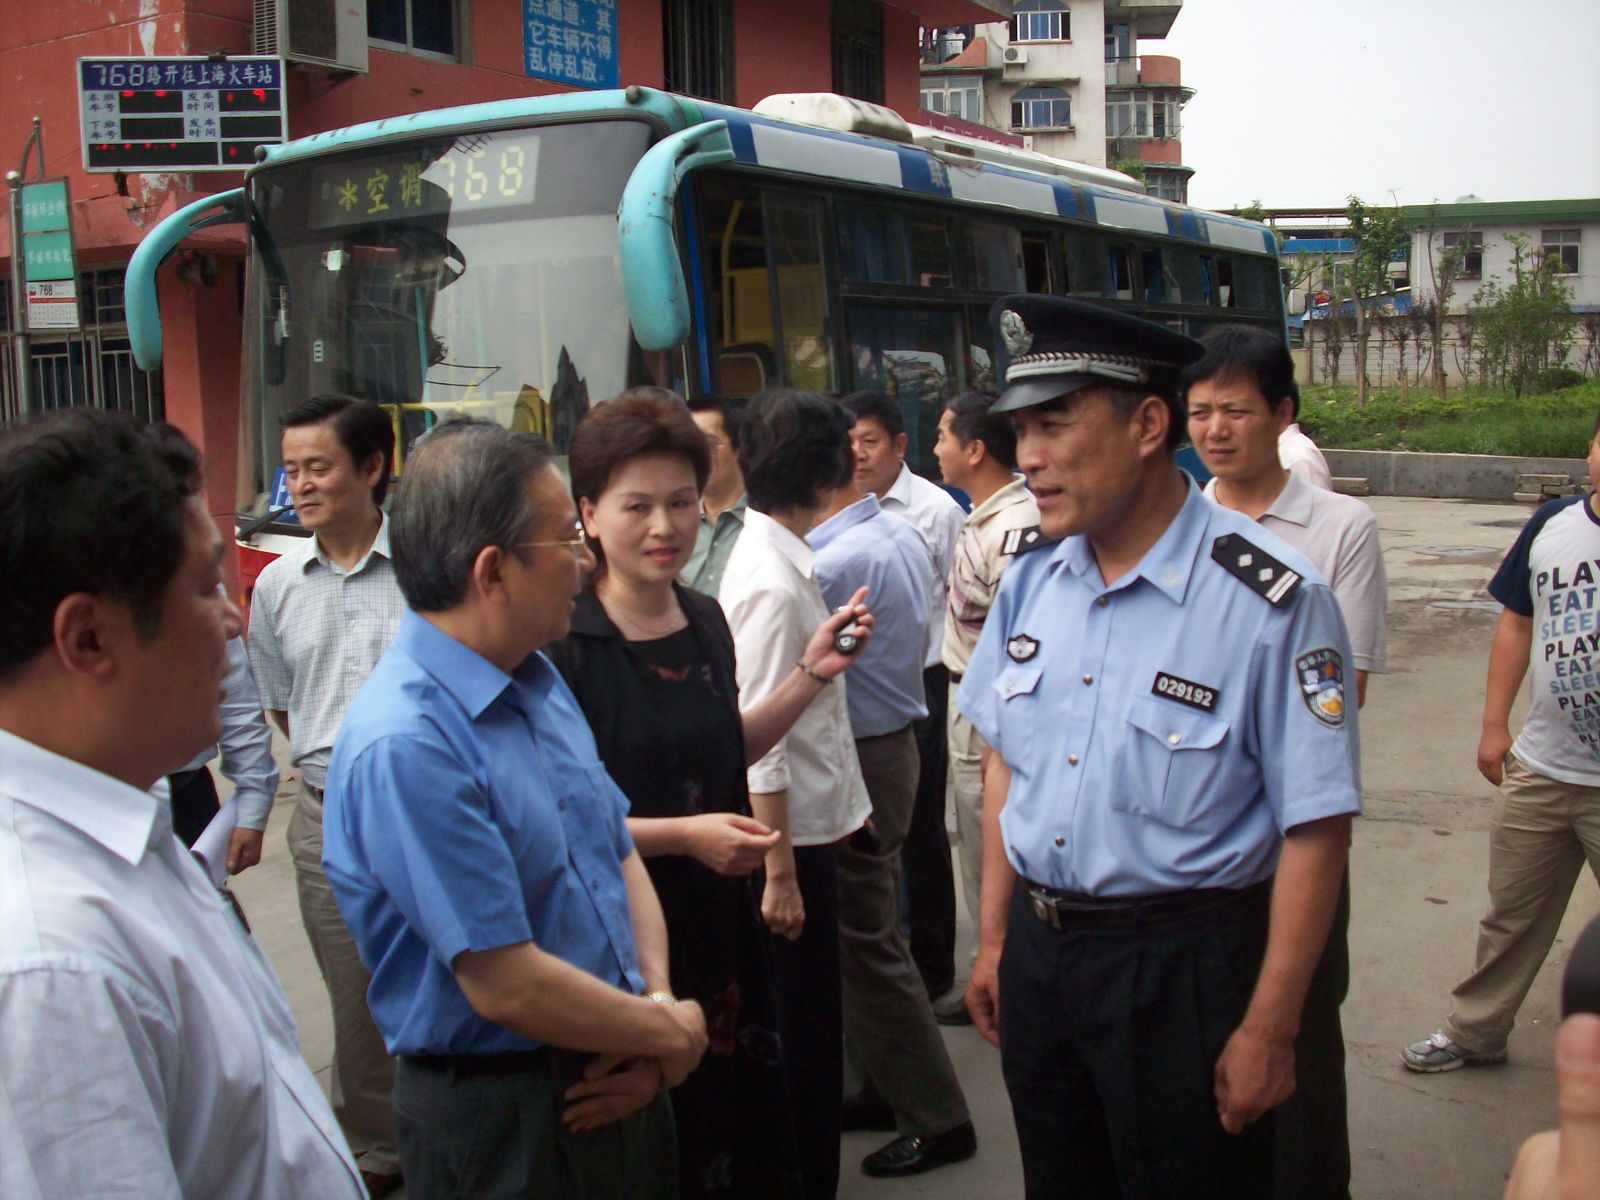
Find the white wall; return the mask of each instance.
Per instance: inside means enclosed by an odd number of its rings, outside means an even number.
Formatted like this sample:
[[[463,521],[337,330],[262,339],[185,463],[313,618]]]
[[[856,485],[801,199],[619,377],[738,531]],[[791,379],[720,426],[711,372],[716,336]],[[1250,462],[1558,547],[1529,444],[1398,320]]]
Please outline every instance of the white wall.
[[[1535,250],[1540,246],[1543,229],[1580,228],[1579,274],[1560,277],[1569,293],[1574,307],[1600,307],[1600,222],[1563,222],[1544,225],[1495,225],[1473,222],[1470,230],[1481,234],[1483,243],[1482,279],[1462,280],[1456,284],[1450,306],[1454,312],[1472,305],[1474,292],[1496,275],[1503,287],[1511,281],[1513,250],[1508,234],[1520,234]],[[1413,299],[1425,302],[1433,300],[1435,292],[1434,278],[1429,269],[1427,230],[1413,232],[1411,251],[1411,278]],[[1443,248],[1442,236],[1446,229],[1434,234],[1433,261],[1437,265]]]

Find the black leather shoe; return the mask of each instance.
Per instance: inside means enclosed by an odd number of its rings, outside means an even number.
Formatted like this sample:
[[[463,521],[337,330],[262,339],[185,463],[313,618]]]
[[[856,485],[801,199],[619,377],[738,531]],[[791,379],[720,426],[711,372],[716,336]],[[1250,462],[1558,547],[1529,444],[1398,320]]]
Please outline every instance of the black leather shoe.
[[[902,1136],[862,1160],[862,1169],[867,1175],[875,1177],[899,1177],[917,1174],[972,1157],[978,1148],[973,1123],[969,1120],[945,1132],[931,1137]]]
[[[896,1131],[897,1125],[894,1111],[888,1103],[881,1100],[853,1098],[844,1101],[841,1112],[841,1131],[846,1132],[866,1131],[877,1132]]]
[[[973,1022],[965,1001],[965,987],[958,990],[954,989],[931,1006],[937,1023],[943,1026],[970,1026]]]

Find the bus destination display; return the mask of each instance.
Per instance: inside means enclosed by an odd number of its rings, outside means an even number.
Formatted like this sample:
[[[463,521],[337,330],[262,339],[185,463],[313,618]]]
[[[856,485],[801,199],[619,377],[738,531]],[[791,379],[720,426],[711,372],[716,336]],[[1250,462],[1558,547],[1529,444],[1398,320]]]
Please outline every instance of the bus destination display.
[[[256,56],[215,59],[196,57],[112,59],[79,58],[79,106],[85,170],[90,172],[165,170],[201,171],[244,170],[255,163],[257,146],[282,144],[286,136],[283,60],[273,57]]]
[[[533,204],[538,151],[538,133],[527,132],[514,134],[490,134],[458,139],[442,154],[438,143],[352,159],[313,168],[307,227],[316,230],[420,218],[459,216],[467,212]]]

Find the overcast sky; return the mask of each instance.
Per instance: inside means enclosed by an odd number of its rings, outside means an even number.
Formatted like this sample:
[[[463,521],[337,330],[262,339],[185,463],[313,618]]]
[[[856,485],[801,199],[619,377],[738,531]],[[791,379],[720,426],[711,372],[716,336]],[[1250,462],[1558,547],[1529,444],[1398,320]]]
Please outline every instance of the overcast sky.
[[[1473,194],[1488,201],[1600,197],[1600,0],[1186,0],[1167,39],[1140,41],[1141,52],[1179,56],[1183,81],[1197,93],[1183,110],[1183,161],[1196,169],[1189,192],[1191,204],[1218,209],[1259,199],[1268,206],[1342,205],[1350,192],[1371,203],[1423,204]]]

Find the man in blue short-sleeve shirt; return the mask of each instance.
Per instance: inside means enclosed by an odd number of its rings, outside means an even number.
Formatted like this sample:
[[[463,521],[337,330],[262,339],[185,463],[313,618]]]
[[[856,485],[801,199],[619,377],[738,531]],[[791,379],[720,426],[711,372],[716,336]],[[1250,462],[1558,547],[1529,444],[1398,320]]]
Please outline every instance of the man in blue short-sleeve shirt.
[[[603,768],[576,701],[538,647],[564,634],[580,577],[594,563],[575,527],[575,510],[541,440],[486,424],[462,423],[438,429],[412,451],[392,515],[395,570],[409,608],[398,635],[346,712],[329,766],[323,863],[343,915],[371,975],[370,1008],[397,1065],[394,1108],[406,1186],[421,1195],[663,1196],[673,1192],[678,1169],[665,1090],[691,1071],[706,1043],[699,1006],[671,997],[662,911],[625,827],[626,802]]]
[[[1008,359],[998,411],[1014,414],[1018,463],[1039,503],[1040,529],[1026,532],[1002,581],[956,701],[988,743],[980,946],[967,998],[980,1032],[1000,1043],[1030,1197],[1234,1197],[1272,1194],[1272,1109],[1293,1091],[1293,1043],[1307,986],[1332,918],[1359,796],[1354,706],[1343,703],[1351,652],[1333,593],[1304,558],[1244,517],[1209,504],[1171,457],[1183,430],[1176,371],[1200,353],[1192,338],[1081,301],[1013,295],[991,313]]]
[[[1425,1074],[1505,1061],[1507,1040],[1517,1012],[1551,948],[1584,861],[1600,877],[1600,509],[1593,494],[1552,500],[1539,508],[1524,527],[1487,589],[1504,606],[1490,652],[1477,766],[1499,793],[1490,828],[1489,910],[1480,923],[1474,970],[1452,992],[1450,1014],[1441,1030],[1401,1050],[1404,1065]],[[1524,676],[1531,677],[1527,720],[1514,742],[1509,730],[1510,711]],[[1591,478],[1600,478],[1600,420],[1598,416],[1587,455]]]

